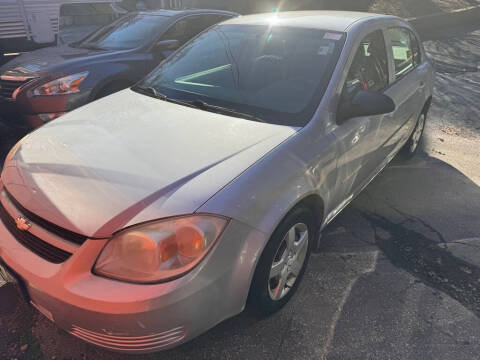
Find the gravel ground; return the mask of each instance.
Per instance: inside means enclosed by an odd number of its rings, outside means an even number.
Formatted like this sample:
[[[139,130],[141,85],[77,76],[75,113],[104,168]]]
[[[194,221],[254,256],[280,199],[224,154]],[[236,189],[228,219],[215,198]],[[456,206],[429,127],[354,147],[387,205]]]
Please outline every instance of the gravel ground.
[[[394,15],[406,18],[415,17],[441,12],[447,12],[477,5],[480,5],[480,0],[299,0],[287,0],[282,2],[281,8],[288,10],[321,9],[349,10],[364,11]],[[250,0],[257,3],[261,11],[270,11],[280,2],[264,0],[260,2]]]
[[[406,18],[426,15],[438,12],[445,12],[477,5],[480,5],[480,0],[373,0],[369,7],[369,11],[380,13],[390,14]]]
[[[11,288],[0,288],[0,298],[3,306],[0,312],[0,359],[192,359],[455,359],[478,360],[480,352],[480,205],[480,90],[478,66],[480,62],[480,23],[469,28],[450,29],[425,42],[427,49],[437,61],[439,71],[435,99],[423,142],[423,152],[408,162],[395,161],[337,218],[325,229],[321,253],[313,256],[304,280],[292,302],[282,311],[271,317],[259,320],[245,313],[228,320],[191,342],[171,351],[145,356],[125,356],[103,351],[80,341],[60,330],[33,309],[17,301]]]

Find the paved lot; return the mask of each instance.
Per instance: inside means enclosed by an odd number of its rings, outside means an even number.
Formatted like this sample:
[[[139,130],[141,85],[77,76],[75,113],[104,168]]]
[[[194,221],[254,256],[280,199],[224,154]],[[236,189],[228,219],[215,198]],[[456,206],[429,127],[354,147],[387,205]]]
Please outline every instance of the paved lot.
[[[55,328],[51,323],[33,310],[18,303],[12,312],[0,314],[0,359],[12,357],[30,359],[232,359],[477,359],[480,353],[480,74],[480,23],[472,28],[445,31],[426,43],[426,47],[437,60],[439,72],[435,100],[423,145],[423,153],[407,163],[395,161],[325,230],[321,253],[313,256],[299,292],[284,310],[270,318],[259,320],[246,313],[225,322],[193,341],[177,349],[148,356],[126,357],[96,349]],[[2,304],[13,298],[10,294],[0,293]]]

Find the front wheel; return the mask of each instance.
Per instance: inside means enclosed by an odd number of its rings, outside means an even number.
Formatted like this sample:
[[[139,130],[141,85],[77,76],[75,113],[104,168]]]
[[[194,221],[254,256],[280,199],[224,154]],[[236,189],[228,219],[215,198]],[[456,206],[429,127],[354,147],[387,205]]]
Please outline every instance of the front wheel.
[[[416,126],[411,135],[402,149],[401,148],[400,154],[406,159],[410,158],[414,156],[418,150],[423,134],[425,126],[426,118],[427,115],[426,112],[422,112],[418,118]]]
[[[275,231],[263,252],[255,272],[248,301],[249,307],[254,309],[258,314],[267,315],[277,312],[288,302],[298,288],[305,271],[314,241],[314,223],[313,218],[309,210],[303,207],[298,207],[288,214]]]

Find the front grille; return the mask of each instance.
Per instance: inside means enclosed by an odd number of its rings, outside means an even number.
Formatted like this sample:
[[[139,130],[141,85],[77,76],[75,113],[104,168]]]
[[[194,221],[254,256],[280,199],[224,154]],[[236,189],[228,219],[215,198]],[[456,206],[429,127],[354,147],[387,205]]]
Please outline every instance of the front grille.
[[[12,99],[13,94],[16,89],[22,86],[31,80],[32,79],[22,80],[24,81],[14,80],[5,80],[1,78],[0,79],[0,97],[2,97],[8,99]]]
[[[12,204],[24,215],[31,221],[39,226],[52,233],[66,240],[70,241],[79,245],[81,245],[87,240],[86,236],[67,230],[52,223],[36,215],[23,207],[16,199],[12,197],[6,189],[4,189],[5,193]]]
[[[15,220],[13,219],[0,202],[0,221],[4,224],[7,229],[15,238],[18,242],[39,256],[48,261],[57,264],[65,262],[72,254],[62,250],[44,241],[31,233],[27,231],[23,231],[17,228]]]

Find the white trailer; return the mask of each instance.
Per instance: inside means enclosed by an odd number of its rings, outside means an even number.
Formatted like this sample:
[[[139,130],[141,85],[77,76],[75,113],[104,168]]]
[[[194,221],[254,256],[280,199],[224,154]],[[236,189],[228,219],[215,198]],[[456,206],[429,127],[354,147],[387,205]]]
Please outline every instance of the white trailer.
[[[59,30],[60,7],[65,4],[107,3],[114,4],[121,0],[0,0],[0,56],[4,52],[9,52],[26,51],[42,45],[54,43],[58,34]]]

